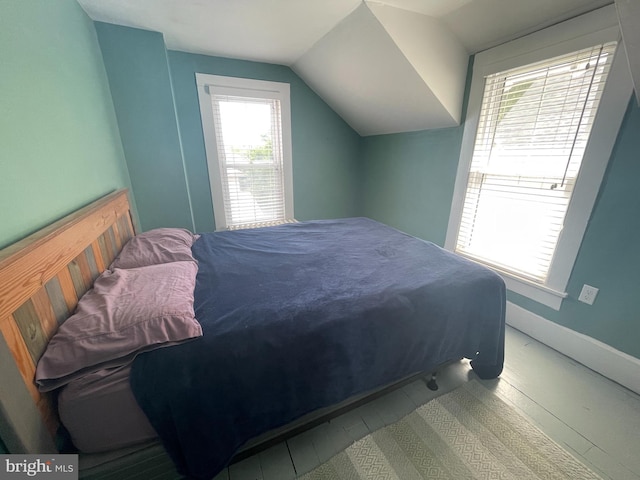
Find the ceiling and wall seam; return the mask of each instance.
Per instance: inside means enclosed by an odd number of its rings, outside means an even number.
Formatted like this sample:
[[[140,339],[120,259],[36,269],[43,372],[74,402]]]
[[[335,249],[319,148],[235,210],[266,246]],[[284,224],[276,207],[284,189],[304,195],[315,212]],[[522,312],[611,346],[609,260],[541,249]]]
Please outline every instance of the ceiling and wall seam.
[[[162,32],[168,49],[206,55],[283,65],[292,69],[328,104],[356,130],[365,135],[448,127],[459,124],[468,55],[514,39],[536,30],[612,3],[612,0],[535,0],[416,0],[283,0],[231,2],[220,0],[76,0],[93,20]],[[378,26],[373,26],[371,18],[360,21],[367,31],[353,32],[354,43],[362,36],[374,43],[390,57],[380,56],[379,63],[386,67],[377,71],[374,64],[362,64],[360,77],[355,73],[361,60],[357,56],[342,64],[349,72],[333,71],[334,75],[343,77],[342,83],[326,76],[322,79],[322,66],[309,67],[311,55],[323,50],[348,21],[354,26],[353,16],[361,14],[364,8],[369,12]],[[451,48],[458,58],[455,62],[431,45],[422,45],[423,39],[440,38],[436,43],[449,48],[439,30],[446,31],[467,53],[464,63],[459,48]],[[377,13],[382,10],[403,12],[387,16],[395,21],[405,17],[406,25],[390,27]],[[326,69],[331,69],[331,57],[338,58],[347,47],[335,44],[333,52],[325,54]],[[417,19],[424,17],[434,20],[434,28],[426,32],[408,32],[409,28],[428,28],[429,22]],[[367,107],[349,104],[355,100],[342,92],[347,87]],[[396,76],[385,85],[381,80],[375,87],[369,83],[377,80],[367,75],[380,76],[389,79],[392,73]],[[364,50],[368,45],[350,45],[353,52],[365,52],[369,58],[373,52]],[[428,63],[439,64],[432,70],[423,66]],[[388,97],[389,103],[380,100],[380,96]],[[320,73],[311,77],[307,70]]]

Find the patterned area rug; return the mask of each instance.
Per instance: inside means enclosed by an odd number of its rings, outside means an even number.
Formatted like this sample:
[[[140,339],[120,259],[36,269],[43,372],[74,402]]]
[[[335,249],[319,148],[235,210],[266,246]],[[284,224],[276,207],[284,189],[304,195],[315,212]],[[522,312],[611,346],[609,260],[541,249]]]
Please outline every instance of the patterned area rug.
[[[372,479],[380,480],[447,479],[453,480],[476,479],[596,480],[601,478],[592,472],[513,409],[475,380],[420,407],[398,422],[364,437],[324,464],[300,478],[305,480]]]

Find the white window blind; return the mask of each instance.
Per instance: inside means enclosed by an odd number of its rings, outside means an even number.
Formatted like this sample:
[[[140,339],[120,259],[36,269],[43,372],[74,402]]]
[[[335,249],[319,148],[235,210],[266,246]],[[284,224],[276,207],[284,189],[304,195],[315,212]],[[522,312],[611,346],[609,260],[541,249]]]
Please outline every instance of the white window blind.
[[[196,79],[215,222],[216,230],[251,228],[294,222],[291,125],[290,86],[286,83],[196,73]]]
[[[211,98],[213,110],[218,158],[222,183],[227,228],[232,229],[260,226],[285,222],[285,206],[281,111],[279,99],[240,97],[228,95],[212,94]]]
[[[526,66],[490,75],[486,78],[484,92],[460,224],[455,248],[457,252],[534,282],[544,284],[553,258],[601,96],[614,55],[616,43],[612,42]]]

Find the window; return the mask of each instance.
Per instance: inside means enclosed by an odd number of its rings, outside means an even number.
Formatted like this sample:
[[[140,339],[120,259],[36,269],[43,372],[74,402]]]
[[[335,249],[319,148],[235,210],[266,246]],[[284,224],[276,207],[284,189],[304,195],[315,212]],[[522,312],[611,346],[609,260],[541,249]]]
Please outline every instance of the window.
[[[600,11],[477,55],[475,60],[469,107],[446,244],[448,248],[497,270],[505,278],[508,288],[554,308],[559,308],[587,222],[631,92],[624,75],[626,68],[616,51],[618,32],[614,20]],[[606,27],[586,32],[599,22]]]
[[[293,211],[290,110],[288,84],[200,74],[196,75],[216,226],[217,230],[248,228],[284,223],[293,219]]]
[[[483,98],[459,232],[456,244],[456,251],[542,284],[546,279],[590,133],[615,50],[615,43],[589,48],[543,62],[490,75],[486,78]]]

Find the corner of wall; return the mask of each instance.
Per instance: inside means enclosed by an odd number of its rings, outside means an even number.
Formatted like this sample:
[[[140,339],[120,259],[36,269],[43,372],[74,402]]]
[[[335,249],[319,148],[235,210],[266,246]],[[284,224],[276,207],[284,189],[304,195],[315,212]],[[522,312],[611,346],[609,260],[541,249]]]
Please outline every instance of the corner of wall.
[[[98,22],[94,22],[108,78],[130,179],[132,192],[141,230],[162,227],[180,227],[194,230],[193,213],[175,104],[174,93],[164,38],[161,33]]]

